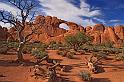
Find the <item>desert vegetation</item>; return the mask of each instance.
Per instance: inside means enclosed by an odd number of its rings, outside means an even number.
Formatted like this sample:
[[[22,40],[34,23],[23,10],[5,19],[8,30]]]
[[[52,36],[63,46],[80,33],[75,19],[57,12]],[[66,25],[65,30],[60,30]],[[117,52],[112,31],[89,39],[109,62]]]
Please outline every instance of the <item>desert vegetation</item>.
[[[115,42],[116,38],[115,38],[111,40],[105,40],[105,42],[101,39],[102,35],[96,33],[101,33],[101,30],[96,29],[97,32],[93,34],[91,31],[91,33],[87,32],[87,28],[79,27],[77,24],[59,19],[55,17],[47,16],[48,17],[42,16],[37,17],[34,21],[35,16],[35,12],[32,12],[32,11],[36,5],[33,1],[23,0],[9,0],[8,2],[14,6],[20,11],[20,15],[15,16],[11,13],[6,13],[6,11],[2,10],[0,10],[0,21],[2,22],[11,24],[12,26],[9,31],[7,31],[8,35],[6,36],[8,36],[6,40],[1,40],[0,38],[0,67],[3,71],[0,70],[0,82],[11,82],[12,81],[4,81],[9,78],[9,80],[16,78],[16,81],[15,82],[19,81],[20,79],[24,82],[28,82],[27,80],[28,78],[29,82],[34,82],[38,81],[43,82],[74,82],[72,81],[77,82],[83,81],[96,82],[109,82],[111,81],[106,81],[104,77],[103,76],[107,77],[108,73],[114,73],[122,71],[122,74],[124,70],[123,64],[124,66],[123,60],[124,62],[124,49],[123,40],[120,39],[120,42],[122,42],[121,46],[117,47]],[[61,29],[57,27],[58,23],[64,23],[68,25],[68,27],[69,25],[71,30],[67,30]],[[4,72],[5,74],[5,78],[7,78],[3,81],[1,79],[1,77],[4,77]],[[98,28],[100,29],[104,28],[99,26],[93,28]],[[100,40],[97,44],[97,39]],[[11,40],[10,38],[16,38]],[[15,70],[18,73],[14,73]],[[50,32],[47,33],[48,29]],[[112,34],[117,34],[115,33],[109,33]],[[109,27],[107,29],[111,30]],[[98,36],[96,35],[100,35],[98,39]],[[8,32],[11,31],[12,29],[12,32]],[[26,80],[22,79],[25,78]],[[47,28],[42,28],[45,27]],[[60,32],[61,34],[58,33]],[[14,33],[16,34],[11,34]],[[93,42],[96,41],[95,43]],[[7,69],[8,71],[5,70]],[[16,76],[17,75],[18,79]],[[100,79],[103,78],[102,80]]]
[[[29,69],[31,69],[30,72],[34,74],[31,75],[32,79],[33,77],[36,79],[41,79],[46,80],[46,78],[48,82],[53,82],[57,81],[64,82],[61,80],[63,80],[61,76],[60,76],[61,74],[58,75],[58,73],[63,72],[67,70],[67,66],[66,65],[62,65],[60,61],[56,61],[56,60],[49,57],[49,50],[57,50],[56,54],[60,55],[61,57],[65,57],[71,59],[72,61],[75,60],[75,56],[80,55],[82,56],[83,55],[85,56],[85,60],[86,60],[84,65],[88,67],[87,69],[89,70],[85,71],[79,71],[79,78],[80,78],[85,81],[92,81],[93,79],[92,74],[95,74],[100,73],[105,71],[103,67],[102,62],[107,60],[109,56],[112,56],[112,60],[121,61],[123,61],[124,59],[124,48],[118,48],[114,47],[111,43],[109,44],[110,43],[95,45],[91,44],[92,42],[91,38],[87,36],[85,36],[85,34],[81,32],[79,33],[78,33],[74,36],[66,36],[65,39],[66,40],[65,43],[58,43],[53,41],[49,44],[45,44],[40,42],[37,43],[33,42],[26,43],[22,51],[24,55],[25,54],[30,54],[30,56],[33,56],[35,60],[33,65],[34,66]],[[0,41],[0,54],[6,54],[10,52],[17,52],[19,46],[19,42],[5,41]],[[79,40],[78,39],[80,39],[80,37],[82,38],[88,38],[87,40],[85,39],[82,41],[84,39]],[[72,37],[78,38],[77,39],[75,42],[76,39],[72,39]],[[86,57],[87,55],[88,53],[88,57]],[[43,63],[46,62],[46,64]]]

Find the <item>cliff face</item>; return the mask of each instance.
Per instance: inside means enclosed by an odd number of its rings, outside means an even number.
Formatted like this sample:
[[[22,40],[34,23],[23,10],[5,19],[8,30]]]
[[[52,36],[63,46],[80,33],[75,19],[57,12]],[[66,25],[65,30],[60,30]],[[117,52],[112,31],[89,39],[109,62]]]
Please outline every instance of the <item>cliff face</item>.
[[[91,28],[92,27],[86,27],[85,30],[86,28],[86,32],[89,36],[93,36],[94,38],[93,43],[96,44],[104,43],[110,41],[114,43],[119,45],[120,44],[124,41],[124,27],[123,26],[109,27],[105,27],[104,25],[100,24],[96,24],[96,25]]]
[[[32,40],[30,41],[38,41],[46,43],[49,43],[51,41],[63,42],[64,41],[64,37],[68,35],[73,35],[80,31],[84,32],[88,35],[93,37],[94,38],[93,43],[96,44],[104,43],[108,41],[114,42],[116,44],[122,44],[120,43],[124,42],[124,26],[118,25],[120,26],[110,27],[106,27],[102,24],[97,24],[94,26],[93,27],[89,26],[85,27],[85,28],[80,25],[77,24],[72,22],[68,22],[57,18],[58,17],[44,16],[37,16],[33,24],[40,29],[37,30],[37,33],[32,35]],[[17,39],[17,35],[15,29],[11,28],[8,32],[7,29],[0,27],[0,40],[7,40],[7,38],[13,39]],[[26,28],[24,29],[23,34],[26,35],[30,33],[31,32],[30,25],[26,24]],[[62,23],[66,24],[69,28],[69,30],[65,30],[65,29],[59,27],[60,23],[61,25]]]

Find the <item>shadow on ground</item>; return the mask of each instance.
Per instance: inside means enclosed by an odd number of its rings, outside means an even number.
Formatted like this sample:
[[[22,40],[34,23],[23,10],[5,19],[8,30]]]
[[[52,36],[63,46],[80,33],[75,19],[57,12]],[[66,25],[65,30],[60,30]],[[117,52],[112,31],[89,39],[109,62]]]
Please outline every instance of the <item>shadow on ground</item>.
[[[11,66],[16,66],[14,67],[19,66],[21,65],[21,64],[17,62],[15,61],[17,60],[0,60],[0,66],[8,67]],[[31,60],[24,60],[24,62],[23,66],[34,66],[35,63],[30,61]]]
[[[94,78],[94,79],[89,82],[112,82],[107,78]]]

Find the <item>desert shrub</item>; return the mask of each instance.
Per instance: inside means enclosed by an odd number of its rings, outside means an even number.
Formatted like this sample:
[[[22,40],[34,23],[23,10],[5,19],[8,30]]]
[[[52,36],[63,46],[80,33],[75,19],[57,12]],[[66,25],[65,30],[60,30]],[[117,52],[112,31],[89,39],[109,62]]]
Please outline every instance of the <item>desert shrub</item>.
[[[59,49],[59,45],[60,46],[57,42],[53,41],[51,41],[49,45],[49,48],[53,50]]]
[[[0,45],[6,45],[7,43],[7,41],[0,41]]]
[[[0,54],[6,54],[8,50],[9,49],[6,41],[0,41]]]
[[[6,46],[2,46],[4,47],[0,47],[0,54],[6,54],[8,50],[8,47]]]
[[[86,52],[88,52],[91,47],[92,46],[86,45],[82,45],[80,48]]]
[[[61,42],[59,42],[57,43],[59,47],[65,47],[66,45]]]
[[[31,53],[32,49],[32,46],[28,44],[26,44],[23,49],[22,51],[24,54],[29,53]]]
[[[63,51],[67,49],[66,47],[59,47],[58,50]]]
[[[92,52],[96,52],[100,51],[99,47],[98,47],[94,45],[87,45],[87,47],[84,47],[88,50],[86,51]]]
[[[121,48],[123,48],[124,46],[124,42],[121,43]]]
[[[64,51],[62,50],[68,50],[69,48],[67,45],[60,42],[58,43],[57,43],[59,47],[58,50]]]
[[[74,50],[78,50],[80,47],[81,46],[84,44],[87,44],[91,42],[92,40],[92,38],[86,35],[82,32],[79,32],[74,35],[75,36],[70,35],[66,36],[65,39],[66,44],[71,48],[76,49]]]
[[[93,46],[92,51],[95,52],[99,52],[100,51],[100,47],[96,46]]]
[[[44,51],[40,51],[42,50],[34,49],[36,50],[32,50],[32,54],[35,58],[40,59],[41,59],[46,56],[49,55]]]
[[[105,50],[109,53],[112,54],[116,54],[121,53],[121,50],[117,48],[105,48],[107,49],[103,49]]]
[[[114,44],[112,41],[108,41],[99,45],[110,48],[113,48],[114,47],[113,43]]]
[[[36,48],[42,51],[46,51],[44,50],[47,49],[48,45],[47,45],[43,43],[34,43],[30,46],[32,46],[32,48]]]
[[[124,47],[122,47],[122,51],[121,49],[122,54],[124,54]]]
[[[17,49],[19,45],[19,43],[17,42],[8,42],[8,47],[11,48],[16,48]]]
[[[78,54],[85,54],[85,51],[83,50],[77,50]]]
[[[98,59],[101,58],[106,59],[107,57],[107,53],[102,51],[98,52],[93,52],[94,57],[97,57]]]
[[[121,51],[121,53],[115,55],[115,60],[122,61],[124,61],[124,46]]]
[[[120,54],[115,55],[115,60],[120,61],[124,61],[124,54],[120,53]]]
[[[91,79],[91,74],[89,72],[85,71],[81,71],[79,74],[79,75],[82,79],[82,80],[86,81],[90,81]]]
[[[62,51],[58,51],[57,54],[63,56],[63,57],[66,56],[67,52],[66,50]]]
[[[73,52],[67,52],[66,56],[68,56],[66,57],[70,59],[74,58],[75,53]]]

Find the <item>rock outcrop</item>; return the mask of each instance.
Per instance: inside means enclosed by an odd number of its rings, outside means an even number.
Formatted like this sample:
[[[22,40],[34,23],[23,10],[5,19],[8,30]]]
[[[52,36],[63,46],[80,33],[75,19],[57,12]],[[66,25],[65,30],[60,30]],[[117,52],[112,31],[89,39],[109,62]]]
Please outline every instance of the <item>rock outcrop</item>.
[[[38,31],[40,31],[42,33],[46,33],[50,36],[55,37],[53,36],[57,36],[66,32],[66,30],[62,28],[59,28],[59,26],[61,23],[65,23],[66,21],[56,18],[58,17],[45,16],[47,17],[43,16],[37,16],[34,22],[36,25],[36,26],[40,28]]]
[[[80,26],[82,25],[77,25],[76,23],[70,22],[65,21],[57,18],[58,17],[45,16],[47,17],[43,16],[37,16],[34,22],[35,27],[36,27],[40,28],[37,30],[37,34],[31,36],[33,37],[32,41],[34,41],[34,40],[43,42],[48,43],[52,41],[61,42],[65,41],[64,40],[64,37],[68,35],[73,35],[77,33],[79,31],[83,31],[84,33],[84,27]],[[65,29],[59,27],[60,23],[61,24],[64,23],[69,27],[69,30],[65,30]],[[31,29],[30,31],[28,24],[26,27],[27,27],[24,31],[24,33],[25,35],[29,33],[30,33]]]
[[[88,35],[93,37],[94,39],[93,38],[93,43],[96,44],[105,43],[109,41],[113,43],[118,46],[119,45],[124,41],[124,27],[122,26],[110,27],[106,27],[102,24],[96,24],[95,26],[91,27],[89,27],[89,26],[85,28],[86,30],[86,34],[88,34]]]
[[[92,26],[88,26],[84,28],[84,27],[73,22],[69,22],[59,19],[56,17],[47,16],[43,16],[39,15],[41,16],[37,16],[35,20],[32,24],[35,26],[33,27],[38,27],[38,29],[36,33],[31,36],[32,38],[31,42],[32,41],[38,41],[46,43],[48,43],[52,41],[60,42],[64,42],[64,37],[68,35],[74,35],[78,32],[80,31],[86,33],[88,35],[93,37],[94,39],[93,38],[93,43],[96,44],[104,43],[110,41],[114,43],[115,44],[122,44],[120,43],[124,42],[124,26],[118,25],[120,26],[111,27],[107,27],[102,24],[97,24],[91,27]],[[12,39],[17,39],[17,34],[15,29],[14,28],[10,28],[8,32],[7,29],[0,27],[0,40],[7,40],[8,37]],[[30,26],[31,27],[28,23],[26,23],[26,27],[23,32],[24,36],[25,36],[31,32]],[[64,29],[59,27],[60,23],[61,25],[62,23],[66,24],[69,28],[69,30]]]
[[[114,30],[116,34],[120,39],[124,41],[124,26],[120,25],[119,26],[115,26]]]
[[[4,27],[0,26],[0,40],[4,41],[7,40],[9,33],[8,34],[8,29]]]

